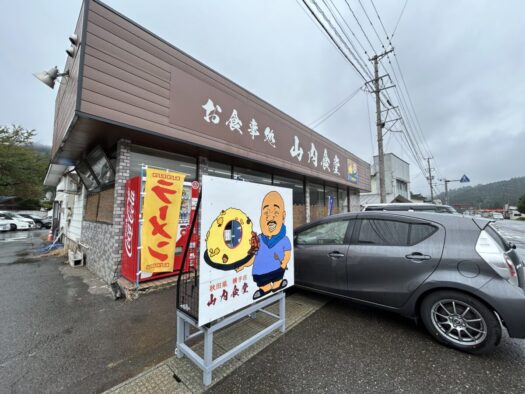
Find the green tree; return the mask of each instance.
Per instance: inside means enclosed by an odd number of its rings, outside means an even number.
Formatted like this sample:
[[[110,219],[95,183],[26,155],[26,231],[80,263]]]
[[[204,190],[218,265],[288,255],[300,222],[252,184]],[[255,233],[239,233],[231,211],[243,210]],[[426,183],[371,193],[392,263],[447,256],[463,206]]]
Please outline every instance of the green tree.
[[[22,127],[14,125],[10,127],[6,126],[0,126],[0,195],[7,196],[15,196],[22,200],[40,200],[43,196],[43,181],[49,161],[49,157],[45,154],[37,151],[32,147],[32,142],[33,138],[36,134],[34,130],[29,130]]]
[[[522,195],[518,201],[517,208],[520,213],[525,214],[525,193],[523,196]]]

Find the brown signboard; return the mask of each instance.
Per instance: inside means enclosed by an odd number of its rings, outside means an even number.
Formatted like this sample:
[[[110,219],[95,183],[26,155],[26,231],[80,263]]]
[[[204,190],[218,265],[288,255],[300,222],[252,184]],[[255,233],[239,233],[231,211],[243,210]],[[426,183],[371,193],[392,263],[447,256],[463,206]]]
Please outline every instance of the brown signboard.
[[[340,182],[359,185],[360,173],[367,165],[338,146],[287,117],[269,106],[263,106],[249,96],[224,85],[219,85],[216,80],[210,83],[203,78],[198,78],[183,70],[172,67],[171,76],[169,120],[172,124],[203,133],[209,137],[239,148],[249,157],[250,152],[267,157],[270,164],[278,166],[283,160],[298,169],[303,168],[316,173],[323,178],[334,178]],[[275,163],[271,163],[271,159],[277,159]]]

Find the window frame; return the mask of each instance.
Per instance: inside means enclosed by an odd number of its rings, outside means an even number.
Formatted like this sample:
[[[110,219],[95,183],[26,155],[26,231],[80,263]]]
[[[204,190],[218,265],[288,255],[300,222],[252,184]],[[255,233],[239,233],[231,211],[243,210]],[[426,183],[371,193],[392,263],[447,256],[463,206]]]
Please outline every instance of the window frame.
[[[408,246],[411,222],[409,221],[396,218],[388,217],[389,218],[381,217],[365,217],[363,218],[359,218],[359,222],[356,227],[356,231],[354,233],[352,241],[355,241],[355,244],[358,245],[377,246],[404,247]],[[363,220],[367,220],[371,221],[372,220],[383,221],[398,222],[403,223],[408,225],[409,227],[407,234],[406,244],[404,245],[377,244],[363,243],[359,242],[359,237],[362,226]]]
[[[408,246],[414,246],[421,243],[422,242],[433,236],[438,230],[439,232],[439,227],[436,225],[428,222],[424,222],[419,221],[415,222],[411,222],[410,225],[408,239],[409,243]],[[412,227],[414,225],[426,225],[432,227],[434,230],[425,237],[415,243],[410,243],[411,239]]]
[[[322,221],[313,223],[303,228],[298,232],[294,236],[294,246],[302,246],[307,247],[316,246],[339,245],[349,245],[352,234],[356,226],[356,218],[339,218],[337,219],[324,220]],[[346,231],[343,240],[342,244],[324,244],[320,243],[314,244],[302,244],[297,242],[299,234],[303,232],[318,226],[335,222],[339,222],[340,221],[347,221],[348,223]]]
[[[409,247],[417,245],[431,237],[439,231],[440,227],[436,223],[423,220],[416,220],[394,217],[383,217],[371,216],[369,217],[363,217],[357,218],[354,231],[350,240],[350,245],[362,245],[375,246],[386,247],[384,246],[393,247]],[[409,225],[407,237],[407,241],[406,245],[395,245],[377,244],[359,243],[359,235],[361,230],[362,220],[374,220],[391,221],[404,223]],[[434,228],[434,231],[427,236],[416,243],[410,243],[411,239],[412,225],[415,224],[422,224],[430,226]]]

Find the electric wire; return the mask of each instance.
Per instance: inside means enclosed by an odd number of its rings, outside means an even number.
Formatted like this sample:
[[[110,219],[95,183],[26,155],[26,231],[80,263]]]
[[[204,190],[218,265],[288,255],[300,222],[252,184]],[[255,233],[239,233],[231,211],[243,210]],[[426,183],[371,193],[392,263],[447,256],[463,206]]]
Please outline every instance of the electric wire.
[[[348,1],[349,0],[345,0],[345,2],[358,25],[360,29],[371,48],[373,53],[376,54],[375,48],[374,47],[370,41],[370,40],[364,30],[359,20],[352,9]]]
[[[378,19],[384,32],[388,43],[391,45],[391,42],[385,27],[381,18],[375,5],[373,0],[371,0],[371,5],[372,3],[373,8]]]
[[[316,121],[311,122],[309,127],[314,128],[325,122],[327,120],[346,104],[353,98],[357,95],[357,93],[363,88],[359,87],[354,92],[328,111],[315,120]]]
[[[397,21],[397,22],[393,31],[391,35],[390,36],[390,40],[392,40],[396,32],[399,25],[401,19],[403,15],[408,2],[408,0],[405,0],[405,2],[402,9]]]
[[[365,82],[367,80],[358,68],[354,63],[343,50],[330,33],[326,27],[319,19],[315,13],[310,7],[306,1],[307,0],[303,0],[303,2],[306,6],[310,12],[325,31],[326,33],[336,45],[340,52],[348,61]],[[312,0],[313,5],[317,8],[318,11],[327,21],[330,26],[331,24],[326,18],[323,12],[314,0]],[[333,31],[333,26],[331,26]]]
[[[381,45],[383,49],[387,49],[386,48],[381,39],[377,31],[368,14],[366,10],[361,1],[362,0],[358,0],[359,3],[363,11],[373,30]]]
[[[394,91],[399,107],[391,111],[401,118],[403,128],[401,141],[398,141],[404,152],[413,159],[414,163],[424,176],[428,178],[424,151],[427,157],[433,157],[428,146],[407,87],[405,79],[395,52],[394,57],[398,72],[388,55],[388,62],[393,74],[394,81],[385,66],[381,63],[391,82],[394,86]],[[303,2],[310,12],[332,42],[365,81],[363,74],[372,75],[370,70],[366,67],[356,48],[340,21],[341,20],[364,53],[368,56],[368,52],[363,45],[333,2],[329,0],[331,7],[323,0],[324,5],[329,12],[333,20],[344,36],[344,39],[317,3],[313,0],[311,1],[332,32],[322,22],[309,5],[303,0]],[[393,31],[389,37],[378,10],[373,1],[371,0],[374,10],[384,32],[388,43],[392,47],[392,40],[404,13],[408,0],[404,4]],[[344,0],[366,41],[375,55],[377,53],[370,39],[354,11],[347,0]],[[346,104],[357,92],[357,91],[312,123],[318,125],[325,121]],[[388,91],[384,90],[380,95],[380,100],[384,108],[395,107],[394,102]],[[363,4],[358,0],[361,7],[381,46],[386,48]],[[370,114],[369,103],[367,98],[367,110],[372,148],[374,145]],[[340,42],[347,50],[347,54],[333,36],[332,31],[337,37]],[[348,53],[354,58],[355,63],[350,60]],[[387,148],[391,141],[391,136],[386,143]],[[385,117],[385,122],[389,114],[387,110]],[[439,174],[437,166],[434,171]],[[431,184],[434,191],[436,186]],[[404,147],[408,148],[409,155]],[[332,9],[338,14],[338,18]],[[359,70],[355,62],[363,72]],[[390,105],[385,104],[385,100]]]
[[[322,0],[324,5],[330,13],[334,21],[341,31],[352,48],[353,49],[353,56],[354,58],[364,71],[368,78],[372,78],[372,74],[359,54],[359,52],[354,45],[352,41],[347,34],[344,28],[341,24],[329,5],[327,4],[325,0]],[[352,34],[353,33],[339,11],[335,5],[332,0],[329,0],[330,3],[340,17],[346,25]],[[349,48],[345,45],[350,52],[352,52]]]
[[[339,16],[343,21],[346,26],[354,38],[365,54],[365,55],[369,56],[367,51],[364,47],[361,42],[356,35],[349,25],[346,20],[342,15],[338,8],[333,2],[332,0],[329,0],[333,7],[335,9]]]

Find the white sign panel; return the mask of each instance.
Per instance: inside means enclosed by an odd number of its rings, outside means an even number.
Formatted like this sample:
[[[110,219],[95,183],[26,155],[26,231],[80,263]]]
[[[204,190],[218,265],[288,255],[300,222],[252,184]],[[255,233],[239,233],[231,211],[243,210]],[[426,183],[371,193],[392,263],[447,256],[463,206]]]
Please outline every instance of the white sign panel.
[[[291,189],[207,176],[203,176],[202,183],[199,292],[199,326],[234,312],[294,284],[293,231],[293,202]]]

